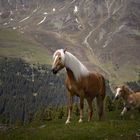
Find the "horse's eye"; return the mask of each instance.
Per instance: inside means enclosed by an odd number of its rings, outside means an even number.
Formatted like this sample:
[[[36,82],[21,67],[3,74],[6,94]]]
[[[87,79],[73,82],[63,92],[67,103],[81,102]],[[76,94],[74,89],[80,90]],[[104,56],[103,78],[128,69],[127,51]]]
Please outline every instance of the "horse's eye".
[[[59,57],[59,60],[61,60],[61,57]]]

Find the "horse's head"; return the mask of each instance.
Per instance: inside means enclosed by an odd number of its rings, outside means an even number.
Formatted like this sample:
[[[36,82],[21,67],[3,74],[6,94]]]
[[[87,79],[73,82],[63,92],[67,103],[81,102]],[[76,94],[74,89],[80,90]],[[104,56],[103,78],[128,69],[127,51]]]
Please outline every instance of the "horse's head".
[[[57,74],[57,72],[64,68],[65,65],[64,64],[65,55],[66,49],[65,50],[61,49],[59,50],[58,50],[54,53],[53,58],[52,71],[54,74]]]
[[[125,88],[127,88],[123,85],[124,86],[120,86],[116,87],[116,89],[115,100],[119,98],[124,96],[125,92]]]

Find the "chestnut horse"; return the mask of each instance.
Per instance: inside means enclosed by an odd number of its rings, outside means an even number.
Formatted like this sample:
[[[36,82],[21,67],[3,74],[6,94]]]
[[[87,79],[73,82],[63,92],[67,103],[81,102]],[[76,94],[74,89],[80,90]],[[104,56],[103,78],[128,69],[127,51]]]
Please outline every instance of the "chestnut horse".
[[[124,102],[124,107],[121,113],[121,116],[123,116],[125,112],[126,112],[131,109],[138,108],[140,111],[140,92],[136,92],[136,93],[127,87],[128,86],[122,85],[124,86],[120,86],[116,88],[116,91],[115,100],[121,97],[123,98]]]
[[[70,123],[72,110],[72,97],[75,95],[79,97],[80,99],[80,117],[79,122],[82,122],[83,120],[83,112],[84,102],[84,98],[86,99],[89,107],[89,114],[88,121],[90,121],[92,117],[93,111],[92,102],[95,97],[96,97],[97,101],[98,113],[100,121],[102,118],[103,120],[104,112],[104,108],[105,88],[105,80],[103,76],[101,74],[97,73],[90,72],[74,55],[67,51],[62,49],[59,49],[54,53],[53,58],[52,72],[55,74],[59,71],[65,67],[66,69],[67,74],[66,81],[66,85],[68,92],[68,116],[66,122],[66,124]]]

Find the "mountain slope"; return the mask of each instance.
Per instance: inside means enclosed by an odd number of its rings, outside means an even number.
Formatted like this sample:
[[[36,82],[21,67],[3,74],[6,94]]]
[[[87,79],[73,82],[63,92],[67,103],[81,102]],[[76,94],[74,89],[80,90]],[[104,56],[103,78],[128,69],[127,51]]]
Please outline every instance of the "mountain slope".
[[[47,51],[51,54],[58,48],[63,48],[67,47],[69,51],[73,53],[88,67],[93,70],[99,70],[105,74],[113,84],[114,83],[119,84],[128,81],[138,80],[139,79],[138,75],[140,71],[140,46],[139,48],[140,40],[140,4],[139,0],[72,0],[42,0],[38,2],[38,0],[29,0],[31,1],[23,0],[19,1],[13,0],[0,0],[0,27],[5,28],[9,27],[20,32],[22,34],[28,35],[32,37],[40,46],[46,47]]]
[[[45,48],[41,47],[39,47],[40,45],[29,36],[24,36],[17,31],[14,31],[10,29],[0,29],[0,56],[16,58],[21,58],[25,60],[30,63],[45,63],[50,64],[50,63],[51,57],[50,59],[49,53]]]

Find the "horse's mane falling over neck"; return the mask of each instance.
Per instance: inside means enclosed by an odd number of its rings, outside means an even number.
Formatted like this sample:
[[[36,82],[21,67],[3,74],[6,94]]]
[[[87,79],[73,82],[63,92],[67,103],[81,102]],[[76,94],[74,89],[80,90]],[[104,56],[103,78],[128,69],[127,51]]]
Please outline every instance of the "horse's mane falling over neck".
[[[80,77],[85,76],[89,74],[89,71],[77,58],[69,52],[66,51],[65,53],[65,57],[64,64],[66,68],[66,69],[70,69],[73,73],[75,79],[78,80],[79,80]]]

